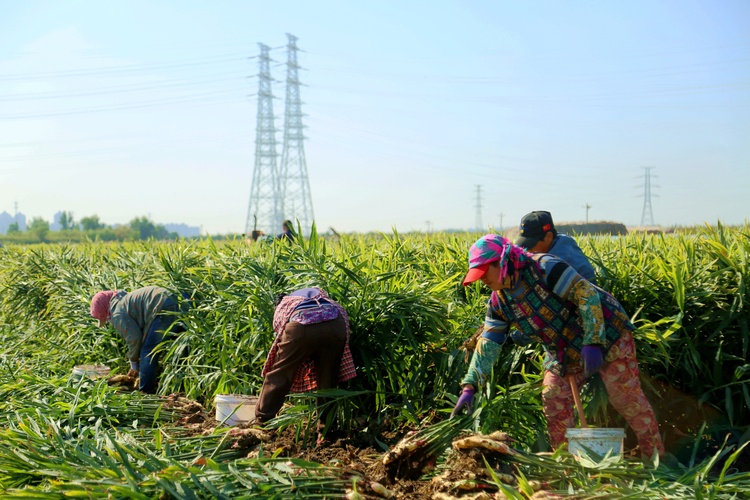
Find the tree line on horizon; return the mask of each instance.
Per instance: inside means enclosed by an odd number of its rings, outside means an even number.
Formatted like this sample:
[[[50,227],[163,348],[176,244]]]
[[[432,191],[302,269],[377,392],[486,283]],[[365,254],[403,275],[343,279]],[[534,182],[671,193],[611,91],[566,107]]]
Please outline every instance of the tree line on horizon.
[[[21,230],[17,220],[10,224],[5,235],[0,235],[0,242],[22,244],[97,241],[132,241],[153,239],[158,240],[176,240],[181,238],[177,232],[171,232],[163,225],[156,224],[145,216],[133,218],[127,225],[110,226],[102,222],[97,214],[81,218],[80,221],[75,221],[71,212],[62,212],[59,219],[60,231],[51,231],[49,222],[41,217],[34,217],[27,226],[25,230]]]

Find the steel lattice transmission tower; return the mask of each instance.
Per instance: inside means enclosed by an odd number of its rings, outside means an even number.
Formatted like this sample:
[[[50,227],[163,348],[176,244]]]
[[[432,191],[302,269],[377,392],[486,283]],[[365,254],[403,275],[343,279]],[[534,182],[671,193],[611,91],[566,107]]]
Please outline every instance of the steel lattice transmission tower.
[[[297,62],[297,37],[287,33],[288,40],[287,49],[287,68],[284,125],[282,155],[279,170],[283,204],[281,208],[285,218],[293,221],[298,221],[303,231],[310,233],[314,220],[313,208],[304,148],[304,139],[300,91],[300,83],[298,75],[299,66]]]
[[[255,162],[245,229],[245,233],[249,234],[255,227],[267,234],[275,234],[279,232],[283,221],[283,213],[282,198],[280,194],[280,178],[277,165],[277,157],[276,134],[273,109],[272,79],[270,73],[270,47],[259,43],[260,50],[259,63],[259,72],[258,103],[256,123]]]
[[[482,219],[482,212],[481,189],[481,185],[476,185],[476,204],[475,223],[476,231],[481,232],[483,228]]]
[[[655,226],[654,221],[651,200],[652,193],[651,192],[651,174],[650,172],[653,167],[643,167],[645,170],[644,197],[644,202],[641,219],[641,226],[649,225],[650,226]]]

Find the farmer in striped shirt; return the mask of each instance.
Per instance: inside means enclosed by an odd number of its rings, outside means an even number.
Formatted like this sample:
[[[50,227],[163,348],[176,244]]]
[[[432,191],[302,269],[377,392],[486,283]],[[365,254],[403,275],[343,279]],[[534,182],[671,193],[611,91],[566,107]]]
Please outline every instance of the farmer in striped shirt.
[[[487,234],[474,243],[469,252],[469,270],[463,282],[464,286],[479,280],[493,290],[488,304],[483,330],[466,375],[462,381],[463,390],[453,411],[457,413],[464,407],[470,410],[476,389],[486,382],[512,327],[542,345],[546,353],[542,397],[551,445],[555,449],[564,442],[566,429],[574,427],[573,396],[568,378],[572,377],[578,386],[598,371],[606,388],[610,403],[627,421],[637,437],[642,456],[650,459],[656,451],[662,457],[664,450],[655,415],[641,388],[632,334],[635,329],[619,302],[605,291],[592,285],[562,259],[549,254],[530,254],[499,235]]]
[[[331,388],[356,376],[354,364],[349,345],[349,322],[347,312],[320,288],[305,288],[278,297],[273,321],[273,325],[276,336],[262,371],[264,381],[255,411],[257,419],[262,423],[276,416],[289,392],[306,392]],[[318,398],[319,417],[318,430],[323,433],[330,410],[325,398]]]
[[[591,283],[596,284],[595,271],[588,258],[578,245],[574,238],[562,233],[557,233],[550,211],[534,211],[525,215],[521,220],[518,237],[515,241],[516,245],[522,247],[531,253],[547,253],[555,256],[563,260],[575,269],[580,275]]]

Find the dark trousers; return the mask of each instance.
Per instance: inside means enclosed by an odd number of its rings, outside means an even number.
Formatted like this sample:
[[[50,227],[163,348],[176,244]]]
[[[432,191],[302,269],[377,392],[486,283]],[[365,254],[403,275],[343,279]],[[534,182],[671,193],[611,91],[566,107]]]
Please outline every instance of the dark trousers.
[[[266,374],[256,408],[256,416],[261,423],[274,417],[280,409],[292,385],[298,368],[310,358],[316,365],[318,390],[336,387],[341,361],[346,343],[346,323],[341,316],[333,320],[320,323],[305,325],[294,322],[288,323],[278,342],[278,348],[273,365]],[[319,416],[320,424],[325,422],[328,411],[324,410]],[[319,409],[325,402],[325,398],[318,398],[317,403]]]
[[[143,342],[140,353],[139,382],[139,390],[145,393],[153,394],[156,390],[159,373],[159,363],[160,353],[153,353],[154,349],[165,339],[164,332],[170,328],[175,322],[177,318],[175,314],[178,310],[177,302],[172,299],[168,299],[164,304],[162,310],[152,323]],[[172,335],[182,329],[178,324],[171,331]]]

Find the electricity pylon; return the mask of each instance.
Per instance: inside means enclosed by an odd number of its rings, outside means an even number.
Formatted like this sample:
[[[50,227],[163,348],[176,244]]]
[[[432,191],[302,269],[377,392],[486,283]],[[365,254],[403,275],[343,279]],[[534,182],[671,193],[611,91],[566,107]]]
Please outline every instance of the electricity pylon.
[[[650,172],[653,167],[643,167],[646,171],[645,175],[644,194],[644,202],[641,219],[641,226],[649,225],[650,226],[655,226],[654,221],[651,200],[652,193],[651,192],[651,174]]]
[[[280,232],[283,219],[283,211],[277,163],[276,133],[274,119],[273,106],[272,79],[270,73],[270,47],[260,43],[258,105],[256,123],[255,160],[251,190],[245,228],[245,233],[249,234],[254,229],[260,230],[267,234],[274,234]]]
[[[475,220],[475,227],[477,232],[481,232],[483,230],[482,223],[482,212],[481,189],[481,185],[476,185],[476,204],[475,209],[476,207]]]
[[[287,49],[287,68],[283,144],[281,161],[279,169],[282,206],[280,207],[285,218],[294,222],[298,221],[303,231],[309,234],[314,221],[313,208],[304,148],[304,127],[302,121],[303,114],[301,109],[300,84],[298,74],[299,66],[297,62],[297,37],[287,33],[288,40]]]

